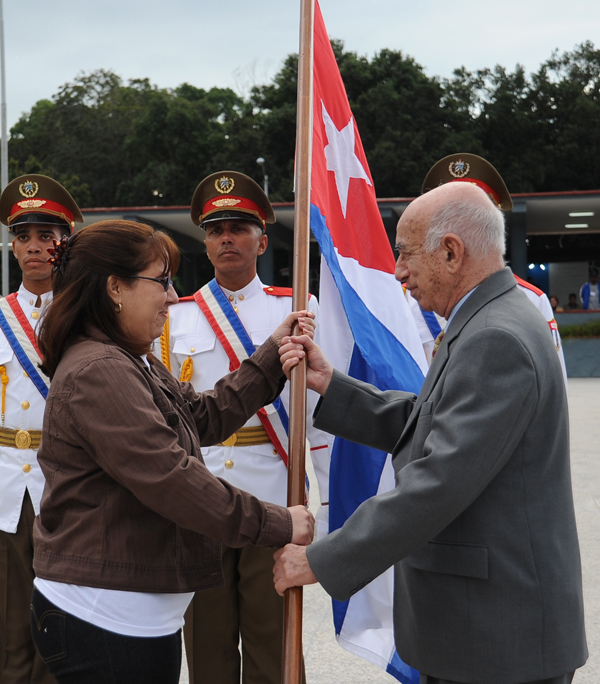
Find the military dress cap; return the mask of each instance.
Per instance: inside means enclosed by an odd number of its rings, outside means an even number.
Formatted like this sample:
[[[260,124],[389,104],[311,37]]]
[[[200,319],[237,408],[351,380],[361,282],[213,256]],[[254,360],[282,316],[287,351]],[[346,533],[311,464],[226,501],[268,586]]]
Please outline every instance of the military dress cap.
[[[194,224],[202,227],[209,222],[224,220],[251,220],[265,229],[267,223],[274,223],[276,219],[271,205],[266,195],[260,186],[252,179],[244,174],[233,171],[221,171],[210,175],[201,181],[194,192],[191,205],[191,217]]]
[[[512,200],[503,179],[494,167],[485,159],[477,155],[466,153],[457,153],[445,157],[434,164],[426,175],[422,188],[423,193],[450,182],[470,182],[483,189],[493,202],[501,209],[505,211],[511,210],[513,206]]]
[[[9,227],[10,231],[14,232],[16,226],[26,224],[46,224],[59,225],[72,232],[75,222],[83,222],[83,217],[76,203],[68,191],[58,182],[44,175],[38,174],[31,174],[18,177],[8,184],[0,197],[0,221]]]

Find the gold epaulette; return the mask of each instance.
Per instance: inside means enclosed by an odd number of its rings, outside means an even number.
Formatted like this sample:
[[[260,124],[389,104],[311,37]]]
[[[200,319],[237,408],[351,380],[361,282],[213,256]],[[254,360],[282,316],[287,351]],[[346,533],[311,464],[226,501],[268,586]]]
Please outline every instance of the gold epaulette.
[[[1,403],[1,425],[4,429],[5,419],[6,390],[7,384],[9,380],[6,370],[6,368],[3,364],[0,368],[0,374],[2,386]]]
[[[179,380],[183,382],[190,382],[192,378],[193,374],[193,361],[191,357],[188,357],[182,364],[180,376]]]
[[[160,337],[161,357],[162,362],[166,366],[169,371],[171,371],[170,357],[169,340],[169,318],[167,313],[167,319],[163,327],[163,330]]]

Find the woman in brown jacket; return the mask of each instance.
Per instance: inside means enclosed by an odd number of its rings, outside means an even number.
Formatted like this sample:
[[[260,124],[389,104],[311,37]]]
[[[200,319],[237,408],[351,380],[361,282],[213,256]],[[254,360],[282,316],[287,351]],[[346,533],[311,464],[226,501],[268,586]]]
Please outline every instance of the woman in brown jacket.
[[[304,544],[311,542],[314,522],[302,505],[288,509],[260,501],[212,476],[203,464],[199,447],[223,442],[263,405],[273,402],[286,382],[278,360],[278,345],[297,317],[303,330],[312,331],[309,313],[292,314],[242,367],[219,382],[213,391],[196,394],[189,383],[178,383],[164,366],[149,353],[153,340],[161,334],[169,305],[178,301],[171,279],[180,259],[173,240],[145,225],[123,221],[106,221],[91,226],[56,246],[54,257],[54,300],[44,320],[39,340],[46,372],[52,380],[45,415],[42,443],[38,457],[47,482],[34,532],[36,575],[31,617],[35,644],[59,683],[172,683],[179,681],[183,615],[195,591],[222,584],[219,541],[235,547],[250,543],[278,548],[291,541]]]

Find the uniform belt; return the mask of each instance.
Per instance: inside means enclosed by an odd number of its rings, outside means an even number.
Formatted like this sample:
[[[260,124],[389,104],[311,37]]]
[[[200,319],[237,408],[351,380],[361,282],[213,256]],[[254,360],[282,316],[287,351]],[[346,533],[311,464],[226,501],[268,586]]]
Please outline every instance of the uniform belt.
[[[218,445],[216,446],[234,446],[239,447],[259,445],[270,443],[271,441],[264,427],[260,426],[242,428]]]
[[[4,428],[0,428],[0,446],[4,446],[22,449],[32,449],[37,450],[40,446],[42,431],[38,430],[20,430]]]

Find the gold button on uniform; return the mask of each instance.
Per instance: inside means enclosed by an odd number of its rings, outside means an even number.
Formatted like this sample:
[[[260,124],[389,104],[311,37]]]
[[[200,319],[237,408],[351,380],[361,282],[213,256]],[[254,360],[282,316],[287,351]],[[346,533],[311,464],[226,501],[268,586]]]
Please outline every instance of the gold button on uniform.
[[[244,295],[242,294],[239,295],[239,300],[242,301],[244,301]]]
[[[225,467],[228,469],[232,469],[234,466],[234,462],[231,460],[227,460],[225,463]]]
[[[278,453],[277,449],[274,448],[273,451],[273,455],[277,455]]]
[[[238,314],[238,307],[233,307],[236,314],[237,312]]]
[[[24,464],[23,467],[23,471],[27,473],[29,473],[31,470],[31,465],[29,464]]]
[[[195,347],[191,347],[190,352],[193,353],[195,352]]]
[[[21,405],[23,409],[27,410],[28,409],[30,408],[30,403],[27,401],[23,401]]]
[[[23,375],[26,377],[29,377],[27,372],[25,371],[23,371]]]
[[[37,311],[33,311],[31,314],[31,316],[32,318],[37,320],[40,317],[40,313]]]
[[[229,298],[230,303],[231,302],[234,300],[234,296],[233,295],[229,295],[228,300]]]

